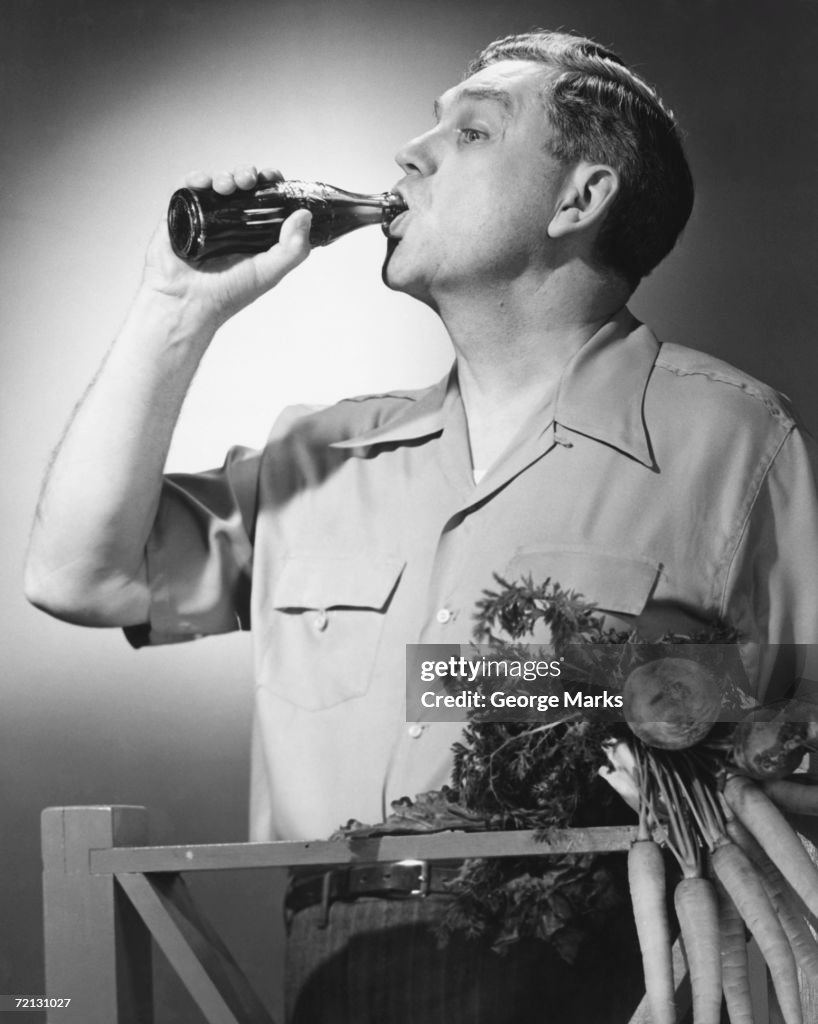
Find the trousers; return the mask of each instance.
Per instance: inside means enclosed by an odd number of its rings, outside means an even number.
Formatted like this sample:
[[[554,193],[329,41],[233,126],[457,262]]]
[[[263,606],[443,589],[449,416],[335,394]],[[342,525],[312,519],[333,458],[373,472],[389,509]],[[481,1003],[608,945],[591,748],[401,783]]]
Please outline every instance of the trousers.
[[[486,944],[455,933],[441,949],[434,929],[449,897],[432,895],[422,899],[363,898],[331,904],[327,917],[320,906],[307,907],[291,916],[288,925],[286,995],[288,1024],[601,1024],[627,1024],[642,995],[641,957],[627,906],[598,941],[586,944],[573,966],[566,963],[545,944],[534,939],[511,944],[504,956],[493,951]]]

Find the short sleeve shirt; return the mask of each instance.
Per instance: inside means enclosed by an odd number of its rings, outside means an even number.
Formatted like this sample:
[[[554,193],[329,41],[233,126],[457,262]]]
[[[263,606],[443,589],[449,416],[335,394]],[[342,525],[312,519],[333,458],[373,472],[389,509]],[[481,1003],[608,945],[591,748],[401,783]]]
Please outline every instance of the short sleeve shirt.
[[[818,639],[818,525],[813,448],[778,394],[735,369],[697,351],[659,341],[624,310],[578,350],[558,384],[499,460],[474,482],[465,417],[454,371],[433,388],[348,399],[321,411],[290,410],[261,451],[233,449],[223,467],[213,473],[168,476],[147,556],[152,602],[150,622],[136,642],[167,642],[252,627],[257,688],[252,767],[251,838],[324,838],[346,820],[381,821],[393,799],[441,787],[450,778],[452,749],[462,725],[405,721],[405,645],[467,643],[472,639],[474,607],[497,573],[508,579],[550,579],[582,594],[616,622],[636,623],[642,632],[691,631],[718,614],[758,644],[812,643]]]

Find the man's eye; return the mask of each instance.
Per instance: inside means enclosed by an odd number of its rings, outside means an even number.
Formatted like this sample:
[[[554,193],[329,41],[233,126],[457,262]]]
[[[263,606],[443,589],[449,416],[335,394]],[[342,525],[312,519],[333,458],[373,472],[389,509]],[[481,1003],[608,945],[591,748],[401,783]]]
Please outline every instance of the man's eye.
[[[461,140],[466,143],[471,143],[479,141],[485,137],[485,132],[469,127],[458,129]]]

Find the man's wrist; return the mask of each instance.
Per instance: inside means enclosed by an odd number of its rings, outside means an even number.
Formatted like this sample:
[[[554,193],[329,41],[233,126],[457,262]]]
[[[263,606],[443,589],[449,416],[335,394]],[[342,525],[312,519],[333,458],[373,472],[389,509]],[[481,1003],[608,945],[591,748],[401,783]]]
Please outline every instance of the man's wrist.
[[[200,305],[183,296],[178,297],[158,290],[144,283],[137,293],[126,318],[122,334],[137,334],[143,343],[153,349],[165,349],[169,351],[186,352],[200,358],[211,342],[220,324],[219,320],[214,314],[206,312]]]

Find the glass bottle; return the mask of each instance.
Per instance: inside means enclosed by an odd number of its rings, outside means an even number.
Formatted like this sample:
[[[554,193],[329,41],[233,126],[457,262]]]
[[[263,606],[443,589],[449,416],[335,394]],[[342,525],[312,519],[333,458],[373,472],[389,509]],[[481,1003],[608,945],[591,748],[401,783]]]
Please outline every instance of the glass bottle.
[[[209,188],[182,187],[172,195],[168,210],[168,229],[173,250],[182,260],[197,261],[220,255],[263,252],[278,240],[281,224],[288,215],[299,208],[308,208],[313,214],[310,241],[313,246],[326,245],[348,232],[370,224],[380,224],[386,234],[389,224],[407,205],[394,193],[368,194],[353,193],[319,182],[281,181],[260,186],[252,190],[240,190],[224,196]]]

